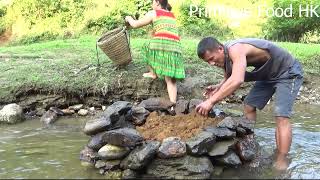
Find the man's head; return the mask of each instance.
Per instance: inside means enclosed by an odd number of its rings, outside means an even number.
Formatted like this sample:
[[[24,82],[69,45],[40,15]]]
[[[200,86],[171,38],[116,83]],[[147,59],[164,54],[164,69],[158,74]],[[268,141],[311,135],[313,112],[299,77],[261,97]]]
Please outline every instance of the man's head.
[[[203,59],[204,61],[213,66],[215,66],[223,68],[224,66],[224,48],[222,44],[216,39],[212,37],[206,37],[199,42],[197,51],[199,58]]]

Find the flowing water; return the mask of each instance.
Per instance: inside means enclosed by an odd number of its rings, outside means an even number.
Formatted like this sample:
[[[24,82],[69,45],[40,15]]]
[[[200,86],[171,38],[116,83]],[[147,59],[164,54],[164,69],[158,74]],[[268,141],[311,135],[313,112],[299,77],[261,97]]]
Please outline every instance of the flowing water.
[[[53,127],[46,128],[42,126],[38,119],[28,120],[22,123],[15,125],[0,125],[0,178],[90,178],[95,179],[104,177],[99,175],[97,170],[86,168],[80,165],[79,157],[79,153],[87,142],[89,138],[80,131],[86,121],[91,118],[60,118]],[[290,156],[291,162],[285,177],[292,178],[319,178],[320,176],[320,113],[320,106],[312,105],[295,105],[295,114],[292,120],[293,128],[293,142],[291,147]],[[274,131],[275,124],[272,115],[272,106],[267,106],[264,111],[258,112],[258,120],[256,124],[255,133],[258,141],[264,150],[271,152],[275,148]],[[275,173],[271,167],[265,169],[261,174],[253,173],[243,171],[238,169],[228,169],[223,173],[223,177],[228,178],[275,178],[279,175]]]

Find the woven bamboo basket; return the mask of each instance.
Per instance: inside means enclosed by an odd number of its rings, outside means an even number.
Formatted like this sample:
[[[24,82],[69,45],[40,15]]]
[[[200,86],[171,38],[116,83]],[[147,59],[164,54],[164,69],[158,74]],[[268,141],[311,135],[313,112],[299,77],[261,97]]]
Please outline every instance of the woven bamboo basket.
[[[119,27],[104,34],[97,42],[97,44],[108,57],[117,65],[125,65],[129,64],[132,60],[131,52],[130,47],[130,40],[128,34],[128,33],[125,27]]]

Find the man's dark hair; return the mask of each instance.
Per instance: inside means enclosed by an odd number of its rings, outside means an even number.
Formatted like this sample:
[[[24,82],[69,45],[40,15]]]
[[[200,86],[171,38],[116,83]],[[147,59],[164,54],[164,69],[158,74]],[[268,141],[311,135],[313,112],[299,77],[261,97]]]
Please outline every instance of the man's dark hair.
[[[218,40],[212,37],[208,37],[204,38],[200,41],[198,45],[197,52],[199,58],[204,59],[204,54],[205,56],[206,51],[209,51],[216,50],[219,46],[223,46]]]

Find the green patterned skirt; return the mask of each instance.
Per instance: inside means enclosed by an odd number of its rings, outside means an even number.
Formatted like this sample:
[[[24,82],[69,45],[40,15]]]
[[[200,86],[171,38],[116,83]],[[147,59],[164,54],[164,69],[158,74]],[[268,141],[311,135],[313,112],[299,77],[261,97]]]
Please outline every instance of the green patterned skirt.
[[[162,79],[166,76],[176,79],[184,79],[185,77],[184,63],[183,62],[181,50],[181,46],[180,42],[170,41],[172,40],[160,39],[151,39],[150,41],[145,44],[143,49],[144,53],[143,60],[151,67],[158,77],[158,78]]]

